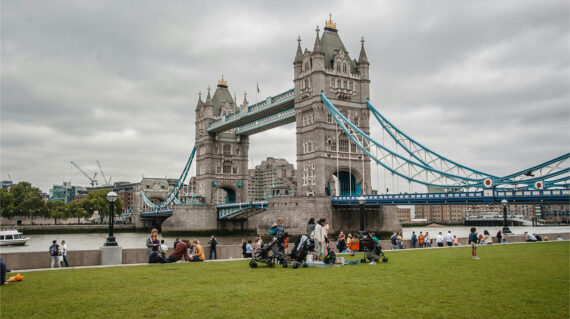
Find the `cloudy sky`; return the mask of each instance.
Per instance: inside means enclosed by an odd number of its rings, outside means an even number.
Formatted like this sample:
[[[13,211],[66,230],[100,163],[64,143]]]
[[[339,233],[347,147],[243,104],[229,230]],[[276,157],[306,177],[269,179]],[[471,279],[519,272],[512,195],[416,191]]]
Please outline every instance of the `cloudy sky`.
[[[569,5],[567,0],[544,1],[249,1],[187,1],[179,2],[141,1],[3,1],[1,5],[1,178],[31,182],[46,192],[53,185],[72,179],[73,184],[88,186],[88,181],[69,162],[74,161],[91,174],[97,170],[96,160],[100,161],[106,174],[116,181],[139,181],[141,177],[178,177],[194,144],[194,111],[199,92],[215,87],[222,73],[240,102],[246,90],[250,102],[255,103],[256,82],[260,88],[259,100],[292,88],[294,56],[297,36],[301,36],[303,46],[312,49],[317,24],[321,27],[331,11],[345,45],[353,58],[358,57],[362,35],[370,63],[371,101],[392,123],[435,151],[461,163],[497,175],[506,175],[570,151]],[[254,166],[267,156],[284,157],[295,163],[294,123],[284,127],[251,136],[250,163]]]

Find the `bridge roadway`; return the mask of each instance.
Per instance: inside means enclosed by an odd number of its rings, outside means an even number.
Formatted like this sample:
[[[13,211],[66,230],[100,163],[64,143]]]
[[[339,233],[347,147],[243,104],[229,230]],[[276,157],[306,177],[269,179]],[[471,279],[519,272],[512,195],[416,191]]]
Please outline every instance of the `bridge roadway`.
[[[223,116],[222,118],[210,121],[208,129],[208,133],[218,133],[234,129],[236,129],[236,135],[250,135],[273,128],[274,127],[294,122],[295,121],[294,110],[294,88],[282,93],[272,96],[261,102],[248,106],[246,112],[242,114],[242,110]]]
[[[509,203],[526,204],[558,203],[565,204],[570,203],[570,189],[555,189],[553,190],[490,190],[470,192],[426,193],[402,194],[365,195],[365,205],[369,206],[380,205],[445,205],[500,204],[501,200],[506,199]],[[257,201],[253,202],[245,202],[220,205],[216,207],[219,220],[232,219],[240,219],[249,217],[267,210],[268,206],[268,201]],[[330,203],[334,206],[355,206],[359,205],[359,196],[333,196]],[[150,211],[141,213],[141,218],[155,218],[168,217],[172,215],[172,209],[168,210]]]

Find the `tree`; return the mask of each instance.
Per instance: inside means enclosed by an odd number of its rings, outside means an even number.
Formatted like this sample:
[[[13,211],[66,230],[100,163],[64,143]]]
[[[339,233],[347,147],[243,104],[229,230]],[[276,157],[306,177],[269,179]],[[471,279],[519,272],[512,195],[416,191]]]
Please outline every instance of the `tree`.
[[[32,218],[40,216],[47,216],[48,212],[46,208],[39,189],[31,186],[30,182],[21,182],[16,185],[10,188],[10,193],[12,193],[14,198],[14,216],[28,216]]]
[[[66,207],[67,211],[67,215],[70,217],[76,217],[77,219],[78,224],[80,223],[80,219],[84,217],[88,217],[89,215],[79,202],[75,201],[70,201],[72,202],[68,203]]]
[[[0,194],[0,216],[5,217],[9,219],[14,216],[15,216],[15,204],[14,195],[6,189],[1,189]]]
[[[65,203],[60,201],[50,201],[46,204],[49,214],[50,217],[54,218],[54,224],[57,224],[57,219],[67,218],[67,211]]]
[[[81,203],[84,209],[91,215],[96,211],[99,213],[100,221],[102,224],[104,216],[108,216],[110,207],[109,203],[107,200],[107,193],[111,191],[110,189],[101,189],[103,190],[92,191],[85,197]],[[115,215],[123,209],[123,205],[120,197],[114,202]]]

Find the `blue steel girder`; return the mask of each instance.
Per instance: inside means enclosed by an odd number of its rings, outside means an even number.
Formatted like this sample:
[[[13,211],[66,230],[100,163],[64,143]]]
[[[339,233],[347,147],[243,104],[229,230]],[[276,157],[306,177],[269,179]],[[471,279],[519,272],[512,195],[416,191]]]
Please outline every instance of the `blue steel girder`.
[[[150,211],[142,212],[140,215],[141,218],[151,218],[164,217],[168,217],[172,216],[172,209],[168,209],[164,210]]]
[[[236,135],[251,135],[276,127],[284,125],[295,122],[295,112],[293,106],[292,108],[286,109],[277,113],[272,114],[265,117],[248,123],[244,125],[240,126],[236,129]]]
[[[554,189],[552,190],[495,190],[491,192],[484,191],[470,192],[425,193],[368,195],[364,197],[366,201],[364,205],[441,205],[500,204],[504,198],[511,204],[527,204],[568,203],[570,200],[570,190],[566,189]],[[334,196],[332,199],[332,206],[355,206],[359,205],[359,196]]]
[[[291,108],[294,106],[294,89],[291,89],[284,92],[268,98],[263,101],[247,107],[247,111],[240,110],[231,114],[225,116],[219,119],[210,121],[207,131],[210,133],[218,133],[231,130],[255,121],[272,115]]]
[[[222,220],[223,219],[227,220],[232,219],[244,219],[262,212],[266,210],[268,205],[266,201],[257,201],[255,202],[250,202],[234,203],[230,204],[220,205],[216,207],[218,215],[218,219]]]

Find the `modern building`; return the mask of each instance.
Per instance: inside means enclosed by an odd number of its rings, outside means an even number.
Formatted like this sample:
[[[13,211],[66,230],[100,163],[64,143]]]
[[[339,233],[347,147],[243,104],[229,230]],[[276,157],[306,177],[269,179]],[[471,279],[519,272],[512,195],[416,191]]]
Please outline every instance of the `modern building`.
[[[81,186],[74,186],[69,182],[63,182],[63,185],[55,185],[49,190],[48,201],[61,201],[65,203],[68,203],[75,199],[76,195],[78,195],[84,188]]]
[[[249,169],[248,197],[250,201],[253,201],[265,199],[269,197],[286,196],[293,196],[296,188],[296,173],[293,164],[288,163],[286,159],[276,159],[272,157],[268,157],[253,169]]]
[[[3,180],[2,182],[1,180],[1,185],[2,189],[8,189],[13,186],[14,186],[13,181],[9,180]]]

